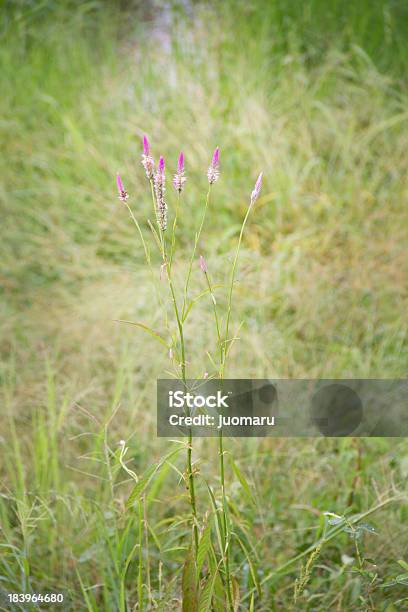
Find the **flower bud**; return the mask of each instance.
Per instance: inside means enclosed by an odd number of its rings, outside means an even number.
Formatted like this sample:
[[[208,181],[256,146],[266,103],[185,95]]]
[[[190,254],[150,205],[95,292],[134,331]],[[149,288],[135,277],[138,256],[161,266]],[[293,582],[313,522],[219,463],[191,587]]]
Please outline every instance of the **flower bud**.
[[[255,202],[259,195],[262,185],[262,181],[263,175],[262,171],[259,175],[254,188],[251,194],[251,205]]]
[[[118,172],[116,179],[119,196],[119,200],[123,201],[124,203],[128,198],[128,194],[126,190],[124,189],[122,181],[120,176]]]
[[[220,172],[219,171],[219,147],[216,147],[213,154],[212,160],[207,172],[207,177],[210,184],[214,183],[218,180]]]
[[[178,166],[177,171],[173,178],[173,183],[174,187],[180,194],[183,189],[186,181],[186,177],[184,175],[184,156],[183,152],[181,152],[178,161]]]
[[[199,265],[202,272],[207,273],[208,270],[207,265],[207,264],[204,257],[201,255],[200,254],[199,261]]]
[[[143,149],[142,160],[141,162],[145,170],[146,176],[149,180],[152,180],[154,175],[154,161],[150,154],[150,147],[148,139],[146,135],[144,135],[143,140]]]

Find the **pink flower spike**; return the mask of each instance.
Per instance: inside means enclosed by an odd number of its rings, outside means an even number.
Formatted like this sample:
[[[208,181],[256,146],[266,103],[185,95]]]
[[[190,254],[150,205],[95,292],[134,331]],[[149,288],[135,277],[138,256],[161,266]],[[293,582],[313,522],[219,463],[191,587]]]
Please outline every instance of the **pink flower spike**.
[[[263,172],[262,171],[259,175],[254,188],[251,194],[251,205],[255,202],[259,195],[262,185]]]
[[[141,163],[145,170],[146,176],[150,182],[154,177],[154,161],[150,154],[150,147],[148,139],[146,135],[144,135],[143,140],[143,150],[142,159]]]
[[[210,185],[211,185],[217,181],[219,177],[219,147],[216,147],[213,154],[212,160],[207,172],[207,177]]]
[[[201,255],[200,254],[199,261],[199,265],[202,272],[207,273],[208,270],[206,262],[203,256]]]
[[[184,154],[182,151],[179,156],[178,163],[177,171],[173,178],[173,185],[176,190],[179,194],[183,191],[186,180],[187,180],[184,174]]]
[[[149,156],[150,152],[150,147],[148,139],[146,135],[144,135],[143,138],[143,153],[146,157]]]
[[[119,200],[123,201],[125,203],[128,198],[128,194],[124,188],[123,185],[120,175],[118,173],[116,178],[117,186],[119,193]]]
[[[154,174],[154,188],[156,203],[156,216],[158,225],[161,231],[165,231],[167,227],[167,205],[165,201],[165,174],[164,170],[165,166],[164,158],[161,156],[159,160],[157,171]]]
[[[182,174],[184,171],[184,154],[185,153],[181,152],[178,161],[178,170],[179,174]]]

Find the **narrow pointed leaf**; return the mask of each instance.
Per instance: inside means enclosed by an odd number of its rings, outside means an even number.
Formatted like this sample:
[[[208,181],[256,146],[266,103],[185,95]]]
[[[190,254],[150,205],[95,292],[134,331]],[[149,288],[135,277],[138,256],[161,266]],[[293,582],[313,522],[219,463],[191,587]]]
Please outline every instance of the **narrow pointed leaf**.
[[[245,493],[248,500],[255,506],[255,500],[252,493],[249,485],[243,474],[231,456],[230,455],[230,460],[232,469],[234,473],[241,485]]]
[[[211,609],[211,601],[213,596],[214,588],[217,577],[217,573],[214,573],[214,575],[210,576],[207,581],[200,595],[198,608],[198,612],[209,612]]]
[[[157,473],[166,463],[170,459],[177,454],[183,449],[177,448],[163,458],[156,464],[151,465],[143,474],[138,481],[132,491],[126,503],[126,508],[129,509],[138,499],[153,479]]]
[[[162,336],[148,326],[140,322],[135,322],[127,320],[116,320],[118,321],[116,322],[129,324],[137,327],[145,331],[150,335],[156,339],[164,346],[168,349],[170,348],[170,347],[166,341],[162,338]]]
[[[197,575],[199,576],[208,553],[211,543],[211,538],[212,524],[210,519],[208,523],[203,532],[201,539],[199,543],[197,554]]]
[[[198,603],[197,598],[197,575],[194,557],[190,548],[190,550],[184,565],[182,579],[182,612],[196,612]]]

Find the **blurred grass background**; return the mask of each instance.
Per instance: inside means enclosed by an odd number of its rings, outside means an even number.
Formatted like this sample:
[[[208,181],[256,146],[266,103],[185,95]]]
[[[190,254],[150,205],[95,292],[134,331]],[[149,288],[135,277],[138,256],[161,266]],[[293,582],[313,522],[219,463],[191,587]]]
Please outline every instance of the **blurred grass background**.
[[[234,308],[235,325],[244,320],[227,374],[232,377],[405,377],[408,363],[407,321],[408,223],[406,170],[407,120],[408,7],[398,0],[363,0],[351,4],[342,0],[185,2],[44,2],[5,2],[1,8],[1,176],[2,238],[0,247],[2,387],[1,535],[5,543],[1,574],[4,589],[42,591],[52,588],[68,592],[67,610],[85,607],[79,576],[96,609],[119,609],[121,573],[136,527],[122,511],[128,489],[118,465],[117,441],[128,440],[137,473],[168,450],[168,442],[155,439],[155,381],[170,364],[151,339],[113,322],[117,319],[142,320],[161,332],[163,312],[157,304],[139,240],[116,194],[114,176],[119,169],[130,194],[130,203],[145,230],[151,204],[139,157],[143,132],[149,135],[155,157],[163,153],[170,173],[181,149],[185,152],[188,178],[175,271],[180,279],[204,202],[207,166],[214,146],[221,147],[222,176],[215,189],[200,249],[207,258],[214,282],[223,282],[250,191],[259,170],[264,170],[265,186],[246,233]],[[257,491],[258,508],[247,507],[245,497],[230,473],[232,508],[255,552],[259,576],[315,540],[319,511],[364,510],[407,478],[407,442],[372,439],[355,443],[350,440],[230,442],[236,460],[247,470]],[[170,470],[150,499],[149,515],[157,540],[151,545],[151,590],[162,609],[177,608],[179,574],[188,534],[185,493]],[[402,609],[403,588],[367,591],[362,579],[348,572],[341,554],[354,555],[350,542],[344,536],[325,553],[300,610]],[[371,545],[381,578],[399,573],[395,561],[407,554],[403,533],[407,509],[389,506],[377,524],[380,534]],[[186,335],[190,374],[199,376],[211,367],[205,354],[215,342],[210,309],[202,302],[192,314]],[[257,609],[290,610],[295,573],[264,592]],[[202,472],[214,478],[212,441],[200,441],[197,454]],[[237,551],[235,563],[243,592],[249,586],[248,567]],[[135,600],[132,570],[125,582],[130,603]],[[192,294],[205,288],[198,272],[194,273]],[[104,426],[116,407],[120,406],[107,431]],[[176,204],[169,185],[170,214]],[[205,491],[199,491],[206,509]]]

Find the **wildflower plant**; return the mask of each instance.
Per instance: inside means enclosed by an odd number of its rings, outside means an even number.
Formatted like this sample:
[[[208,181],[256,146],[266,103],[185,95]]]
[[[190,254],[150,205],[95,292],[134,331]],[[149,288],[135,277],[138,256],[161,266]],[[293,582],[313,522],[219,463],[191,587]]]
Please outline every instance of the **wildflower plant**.
[[[178,295],[173,279],[172,268],[175,256],[177,227],[181,206],[181,201],[187,182],[184,152],[179,154],[172,182],[176,196],[175,206],[169,211],[166,199],[166,165],[162,155],[156,165],[152,156],[148,138],[144,135],[141,162],[149,182],[154,213],[154,222],[149,220],[148,224],[161,259],[160,273],[155,272],[150,255],[150,249],[137,219],[134,208],[128,202],[129,197],[118,173],[117,180],[119,200],[125,204],[140,235],[147,262],[154,277],[166,278],[177,333],[166,340],[143,323],[133,323],[158,339],[166,347],[175,367],[177,377],[187,386],[187,363],[185,333],[185,322],[194,304],[189,292],[191,277],[195,269],[200,269],[205,278],[216,330],[218,360],[216,376],[220,379],[224,378],[228,354],[231,348],[230,327],[236,269],[245,227],[254,204],[259,195],[262,184],[262,172],[258,178],[249,199],[247,210],[242,223],[230,273],[227,295],[227,309],[223,320],[219,312],[209,269],[204,254],[197,255],[197,250],[210,202],[211,190],[220,177],[220,149],[216,146],[207,170],[208,188],[199,225],[197,229],[187,267],[182,291]],[[191,512],[192,542],[183,575],[183,596],[196,598],[198,604],[199,598],[208,598],[211,584],[215,589],[215,577],[209,578],[200,595],[200,575],[203,564],[203,541],[211,532],[211,523],[203,528],[197,506],[196,487],[197,472],[193,459],[193,440],[190,429],[186,445],[186,471],[184,477],[188,491]],[[220,575],[228,611],[236,609],[236,584],[231,573],[231,530],[225,478],[225,454],[221,432],[218,438],[218,448],[221,491],[221,505],[218,506],[212,487],[208,485],[212,509],[215,518],[219,558],[208,558],[209,565],[215,562],[214,575]],[[141,514],[140,497],[149,481],[141,480],[132,472],[131,476],[137,483],[128,501],[128,506],[137,503]],[[139,600],[139,607],[143,605],[142,596]],[[209,544],[205,553],[209,554],[210,548]]]

